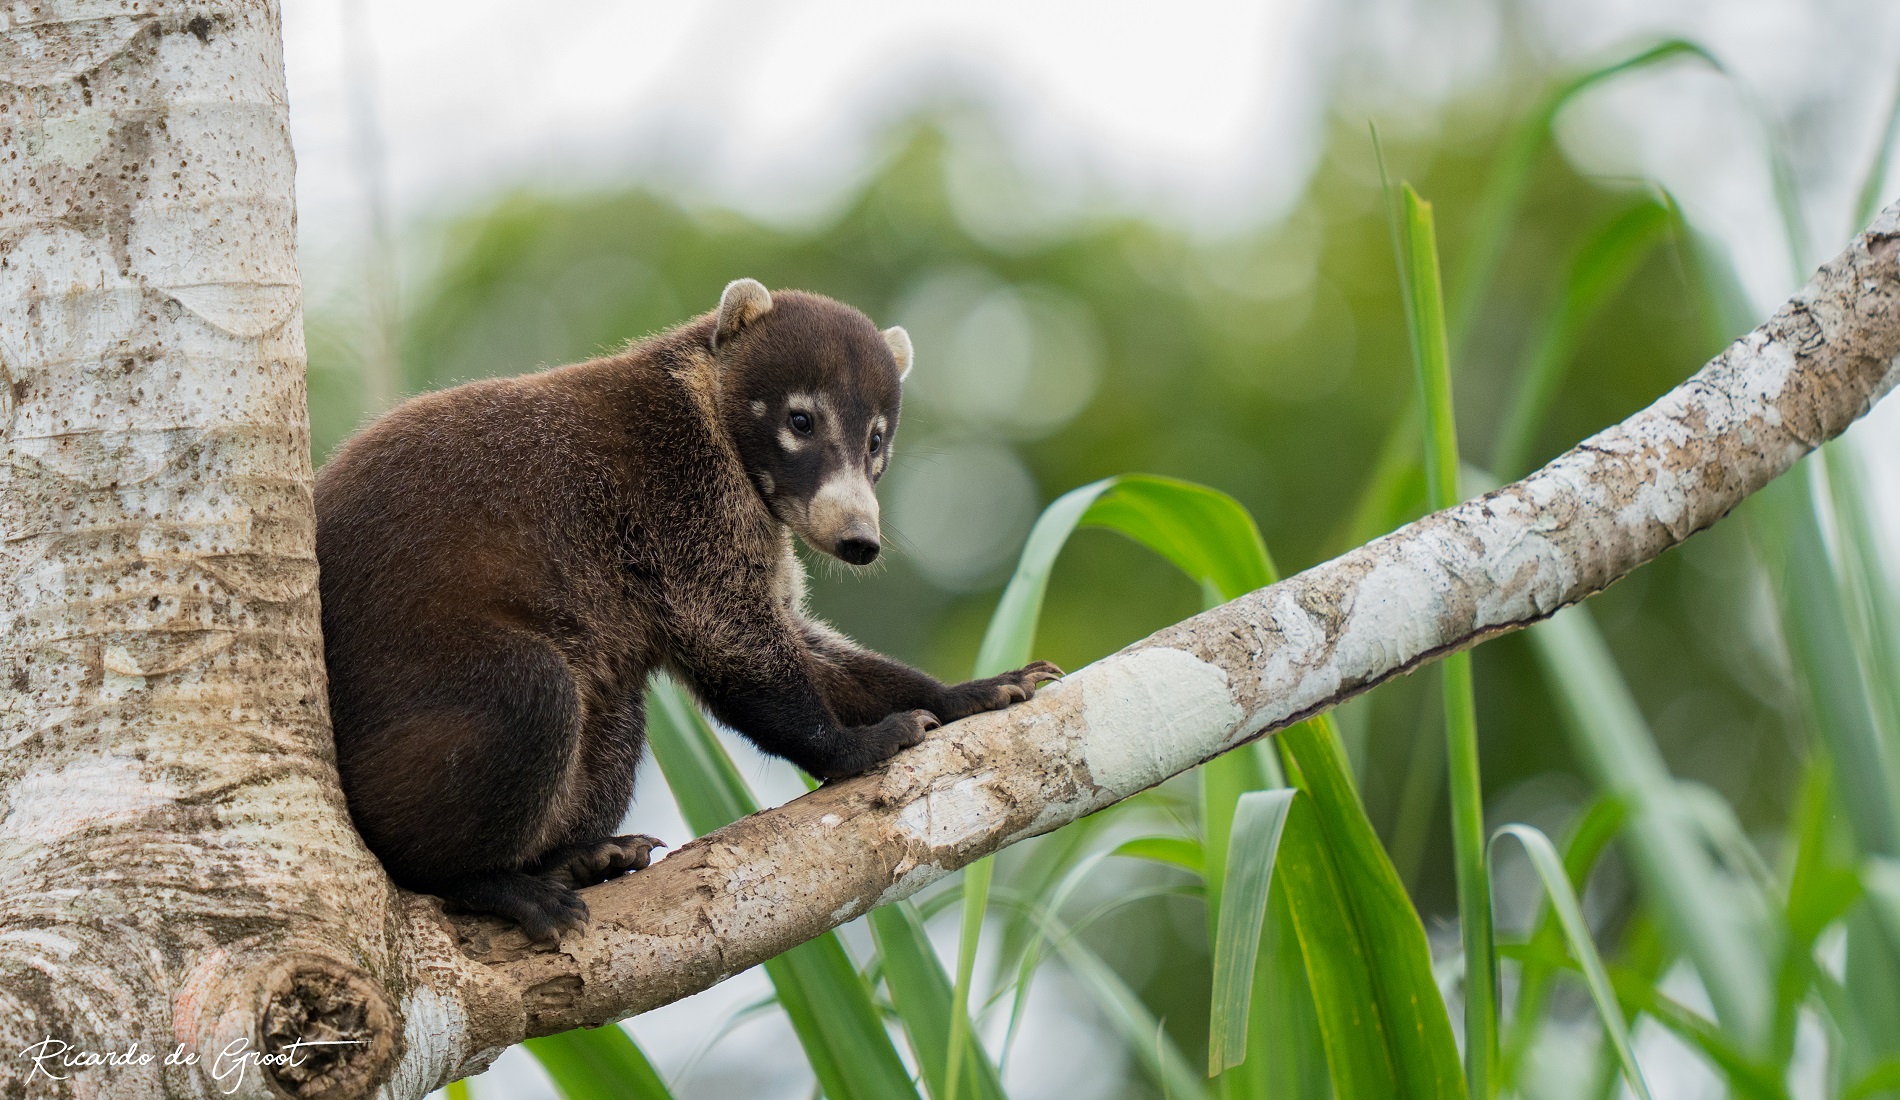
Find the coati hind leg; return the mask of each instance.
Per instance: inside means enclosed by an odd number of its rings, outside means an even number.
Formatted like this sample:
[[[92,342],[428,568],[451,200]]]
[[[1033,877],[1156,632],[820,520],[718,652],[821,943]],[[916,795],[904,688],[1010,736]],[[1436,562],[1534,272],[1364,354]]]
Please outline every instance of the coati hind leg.
[[[539,874],[504,871],[465,875],[443,884],[435,891],[454,907],[468,911],[492,914],[515,922],[528,938],[544,945],[556,946],[563,934],[584,928],[589,916],[586,905],[571,887]]]
[[[353,735],[353,752],[339,753],[349,805],[360,831],[398,884],[441,897],[452,906],[513,919],[530,938],[547,944],[584,925],[587,907],[565,881],[528,872],[560,836],[552,822],[571,790],[583,709],[569,665],[547,640],[525,630],[467,623],[450,648],[455,663],[431,669],[383,722]]]
[[[633,793],[635,776],[644,746],[644,675],[635,675],[641,689],[613,695],[609,704],[590,707],[581,734],[577,758],[564,803],[559,832],[551,834],[552,847],[524,868],[531,873],[578,890],[649,866],[653,849],[665,846],[653,837],[637,834],[613,835],[627,811]]]

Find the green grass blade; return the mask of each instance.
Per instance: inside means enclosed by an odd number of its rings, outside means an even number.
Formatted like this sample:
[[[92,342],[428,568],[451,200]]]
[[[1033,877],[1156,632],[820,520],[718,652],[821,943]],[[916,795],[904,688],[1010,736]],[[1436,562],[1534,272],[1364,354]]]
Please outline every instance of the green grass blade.
[[[1303,874],[1287,881],[1287,896],[1336,1089],[1341,1096],[1458,1097],[1464,1093],[1456,1046],[1433,976],[1429,948],[1422,926],[1357,797],[1343,748],[1330,718],[1324,716],[1281,732],[1276,739],[1299,770],[1300,784],[1312,797],[1313,819],[1303,827],[1290,823],[1277,866],[1301,863]],[[1153,548],[1207,588],[1229,599],[1277,579],[1252,518],[1231,497],[1201,486],[1165,478],[1130,475],[1087,486],[1057,500],[1038,522],[983,645],[985,668],[1011,668],[1027,659],[1048,575],[1068,532],[1082,525],[1112,528]],[[1218,862],[1210,851],[1203,866],[1210,875]],[[1270,765],[1270,753],[1254,759]]]
[[[1174,867],[1191,873],[1198,877],[1203,874],[1205,856],[1202,844],[1193,838],[1174,835],[1156,835],[1134,838],[1123,842],[1112,850],[1113,855],[1144,860]]]
[[[1704,1058],[1709,1066],[1724,1076],[1731,1095],[1756,1100],[1789,1100],[1787,1089],[1775,1068],[1749,1055],[1726,1030],[1657,990],[1658,973],[1651,967],[1639,973],[1628,967],[1608,966],[1607,970],[1617,999],[1627,1010],[1649,1016]],[[1563,952],[1554,950],[1539,956],[1545,965],[1582,974],[1578,962]],[[1503,946],[1502,956],[1529,962],[1540,948],[1530,944]]]
[[[1396,1061],[1394,1029],[1386,1020],[1377,972],[1379,960],[1355,917],[1353,896],[1347,885],[1350,872],[1342,871],[1327,849],[1328,838],[1318,814],[1290,813],[1275,866],[1291,902],[1291,913],[1305,962],[1333,1087],[1341,1097],[1416,1095]]]
[[[1440,664],[1446,725],[1456,879],[1465,956],[1465,1071],[1470,1091],[1475,1100],[1487,1100],[1495,1094],[1498,1055],[1498,984],[1491,918],[1491,900],[1486,866],[1482,792],[1470,654],[1462,651],[1446,656]],[[1452,398],[1450,358],[1432,208],[1408,184],[1403,186],[1402,257],[1407,317],[1425,421],[1426,468],[1430,508],[1451,508],[1462,500],[1458,485],[1460,462]]]
[[[1634,1056],[1628,1026],[1593,941],[1565,865],[1546,835],[1529,825],[1514,824],[1502,827],[1491,838],[1493,847],[1506,836],[1517,840],[1529,857],[1560,924],[1573,957],[1581,967],[1605,1033],[1616,1052],[1631,1090],[1642,1100],[1652,1100],[1647,1083]]]
[[[1873,909],[1886,932],[1896,944],[1900,944],[1900,860],[1883,857],[1869,857],[1862,872],[1862,881]]]
[[[1726,1031],[1695,1012],[1659,992],[1648,975],[1632,975],[1622,969],[1612,969],[1611,976],[1619,998],[1634,1009],[1650,1016],[1689,1046],[1701,1053],[1711,1066],[1723,1075],[1733,1095],[1751,1100],[1790,1100],[1786,1085],[1773,1068],[1762,1064],[1748,1055]]]
[[[908,900],[874,910],[867,918],[882,962],[883,979],[898,1017],[905,1028],[929,1095],[940,1100],[949,1097],[947,1037],[951,1031],[953,988],[928,939],[918,910]],[[967,1059],[963,1090],[988,1100],[1002,1100],[1004,1094],[996,1067],[985,1057]]]
[[[963,893],[960,918],[959,947],[956,981],[949,1015],[947,1048],[949,1060],[946,1073],[945,1100],[959,1100],[965,1064],[973,1058],[982,1056],[971,1049],[969,1006],[970,991],[983,918],[987,910],[993,863],[991,859],[985,858],[966,866],[962,875]]]
[[[1259,997],[1239,1034],[1238,1048],[1252,1056],[1225,1068],[1209,1059],[1214,1072],[1221,1074],[1216,1084],[1224,1100],[1250,1100],[1299,1096],[1325,1077],[1324,1040],[1306,981],[1306,968],[1283,884],[1277,889],[1268,888],[1267,903],[1273,907],[1273,919],[1255,943],[1251,972],[1240,977],[1250,985],[1250,996]],[[1268,741],[1213,759],[1198,769],[1200,788],[1202,877],[1209,945],[1221,944],[1223,923],[1230,923],[1227,885],[1232,856],[1231,844],[1240,802],[1254,791],[1285,787],[1282,770]],[[1218,966],[1218,948],[1211,957]]]
[[[1767,553],[1780,609],[1783,634],[1804,704],[1814,730],[1832,755],[1843,807],[1860,850],[1873,855],[1900,856],[1900,784],[1891,746],[1880,730],[1852,620],[1834,575],[1816,513],[1809,464],[1770,484],[1752,507],[1753,528]]]
[[[1059,934],[1052,939],[1071,975],[1091,994],[1091,1004],[1108,1018],[1149,1078],[1168,1100],[1191,1100],[1210,1097],[1210,1093],[1189,1062],[1137,994],[1111,968],[1075,936]]]
[[[1272,562],[1253,518],[1230,495],[1188,481],[1144,475],[1118,478],[1114,491],[1099,497],[1083,517],[1081,525],[1118,531],[1165,557],[1182,572],[1227,600],[1268,584],[1275,577]]]
[[[1885,1060],[1871,1068],[1843,1091],[1841,1100],[1869,1100],[1884,1093],[1900,1093],[1900,1058]]]
[[[672,1100],[672,1094],[633,1039],[616,1023],[593,1029],[579,1029],[560,1034],[526,1040],[525,1046],[549,1075],[565,1100]]]
[[[918,1096],[914,1085],[883,1025],[867,982],[855,967],[836,933],[826,933],[763,964],[822,1089],[829,1100],[872,1100]],[[657,677],[648,696],[648,742],[685,819],[696,832],[707,833],[756,810],[756,801],[708,723],[698,714],[679,685]]]
[[[1787,1067],[1793,1060],[1800,1012],[1818,975],[1813,956],[1815,944],[1822,932],[1842,917],[1862,896],[1861,879],[1851,866],[1842,866],[1830,857],[1830,821],[1835,812],[1829,794],[1832,785],[1825,753],[1816,753],[1803,777],[1789,826],[1796,850],[1785,903],[1786,942],[1777,978],[1774,1028],[1770,1050],[1774,1062]]]
[[[1105,851],[1096,851],[1078,860],[1055,883],[1054,887],[1041,895],[1041,904],[1024,907],[1029,924],[1029,936],[1018,961],[1009,1027],[1004,1044],[1004,1059],[1012,1048],[1034,976],[1045,957],[1044,947],[1052,940],[1061,924],[1059,915],[1073,894],[1096,868],[1113,853]]]
[[[1883,187],[1896,144],[1900,142],[1900,78],[1897,78],[1889,103],[1887,113],[1875,149],[1863,174],[1854,210],[1850,233],[1858,233],[1869,224],[1880,208]]]
[[[1668,238],[1678,217],[1672,204],[1646,201],[1623,211],[1594,233],[1571,262],[1558,297],[1533,342],[1531,355],[1520,375],[1492,449],[1490,469],[1506,480],[1520,477],[1536,443],[1536,436],[1573,360],[1579,340],[1592,319],[1628,283],[1657,244]]]
[[[1527,632],[1576,754],[1598,789],[1626,804],[1630,814],[1623,848],[1651,906],[1672,940],[1691,959],[1722,1022],[1753,1047],[1767,1038],[1770,980],[1747,912],[1718,874],[1696,828],[1678,809],[1676,787],[1625,681],[1586,608],[1570,608]]]
[[[449,1084],[442,1089],[444,1100],[472,1100],[471,1087],[467,1079],[460,1079]]]
[[[1213,946],[1213,971],[1209,1055],[1210,1077],[1246,1059],[1254,970],[1260,945],[1274,865],[1287,814],[1297,791],[1285,788],[1271,791],[1250,791],[1239,798],[1230,835],[1219,924]]]
[[[980,647],[975,674],[982,677],[1024,665],[1030,658],[1035,632],[1054,562],[1074,530],[1084,525],[1119,531],[1167,558],[1195,581],[1209,584],[1229,599],[1268,583],[1267,554],[1256,525],[1242,506],[1225,494],[1191,482],[1149,475],[1120,475],[1074,489],[1050,504],[1033,527]]]
[[[1881,736],[1889,748],[1889,760],[1900,760],[1900,593],[1886,567],[1883,554],[1868,507],[1873,498],[1866,485],[1857,453],[1839,440],[1822,449],[1837,560],[1837,580],[1855,630],[1856,651],[1862,658],[1862,675],[1872,695]]]
[[[1100,496],[1112,489],[1121,478],[1108,478],[1070,491],[1047,506],[1034,525],[1019,556],[1018,563],[990,620],[976,660],[976,674],[983,677],[1020,667],[1028,662],[1054,562],[1078,524]]]
[[[647,698],[648,743],[686,823],[696,834],[704,835],[758,810],[755,798],[723,747],[683,690],[668,678],[656,677]]]
[[[1578,95],[1614,77],[1681,58],[1703,61],[1720,73],[1722,66],[1708,49],[1685,39],[1667,39],[1576,75],[1552,88],[1534,111],[1522,121],[1488,180],[1475,217],[1474,229],[1460,251],[1463,258],[1452,279],[1453,345],[1462,348],[1488,287],[1528,187],[1536,161],[1550,137],[1555,119]]]
[[[1541,1030],[1548,1004],[1554,970],[1540,958],[1558,952],[1564,935],[1552,911],[1546,909],[1531,937],[1532,952],[1520,968],[1512,1031],[1501,1062],[1502,1090],[1509,1092],[1517,1088],[1528,1055]],[[1573,889],[1582,891],[1599,859],[1627,819],[1627,809],[1615,798],[1599,798],[1583,813],[1574,828],[1563,853],[1564,869]]]
[[[1465,1085],[1450,1021],[1432,971],[1430,948],[1421,921],[1358,799],[1343,747],[1329,715],[1322,715],[1277,734],[1289,763],[1289,779],[1309,795],[1312,815],[1292,814],[1277,865],[1287,888],[1324,1034],[1339,1096],[1463,1097]],[[1392,1084],[1355,1090],[1352,1075],[1375,1071],[1370,1063],[1381,1055]],[[1377,1006],[1376,1020],[1365,1019],[1367,1006]]]

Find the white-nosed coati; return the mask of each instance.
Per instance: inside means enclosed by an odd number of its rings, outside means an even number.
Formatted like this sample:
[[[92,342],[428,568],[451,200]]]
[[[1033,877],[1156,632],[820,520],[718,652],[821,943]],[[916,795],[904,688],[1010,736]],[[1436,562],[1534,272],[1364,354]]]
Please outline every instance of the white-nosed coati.
[[[954,686],[857,646],[803,613],[803,574],[789,536],[858,566],[879,553],[878,505],[872,487],[888,463],[912,347],[901,327],[879,332],[861,312],[817,294],[768,290],[749,278],[729,284],[716,310],[609,357],[514,378],[474,382],[408,400],[345,443],[316,479],[323,632],[340,775],[355,824],[397,883],[516,921],[529,937],[549,944],[587,918],[576,889],[648,865],[653,838],[612,835],[628,806],[644,741],[643,693],[650,670],[670,670],[724,723],[819,778],[852,776],[919,742],[936,724],[1011,705],[1060,672],[1048,663]]]

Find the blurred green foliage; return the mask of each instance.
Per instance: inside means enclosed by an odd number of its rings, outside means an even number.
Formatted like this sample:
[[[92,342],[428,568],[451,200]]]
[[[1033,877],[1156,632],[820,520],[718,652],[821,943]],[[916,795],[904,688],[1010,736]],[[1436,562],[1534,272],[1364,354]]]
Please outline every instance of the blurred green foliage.
[[[711,308],[724,284],[739,275],[830,294],[911,332],[918,354],[885,497],[889,564],[862,575],[814,561],[813,608],[862,642],[952,678],[968,669],[1029,524],[1051,498],[1089,481],[1135,471],[1198,481],[1233,495],[1254,514],[1276,558],[1291,571],[1346,549],[1360,498],[1414,392],[1405,322],[1373,149],[1359,120],[1338,120],[1303,197],[1283,214],[1215,238],[1107,212],[1032,224],[995,214],[1032,184],[1001,158],[983,111],[953,104],[895,127],[876,170],[832,216],[809,226],[772,225],[644,188],[585,193],[521,192],[429,229],[427,275],[412,289],[401,342],[406,393],[603,354]],[[1541,428],[1511,445],[1538,462],[1649,402],[1717,351],[1723,324],[1706,312],[1697,263],[1673,218],[1660,246],[1616,254],[1628,277],[1580,311],[1564,273],[1589,267],[1621,225],[1656,226],[1657,193],[1631,181],[1585,179],[1550,150],[1539,157],[1452,367],[1465,456],[1492,454],[1528,362],[1552,380]],[[1775,831],[1789,813],[1805,738],[1773,628],[1774,606],[1743,530],[1724,524],[1639,571],[1589,605],[1673,775],[1714,787],[1750,831]],[[1429,928],[1457,920],[1442,784],[1442,711],[1430,677],[1385,686],[1341,713],[1361,793]],[[1559,711],[1527,641],[1509,636],[1474,651],[1485,802],[1495,813],[1557,829],[1593,795],[1554,718]],[[1035,655],[1076,668],[1201,607],[1204,593],[1167,563],[1123,538],[1078,535],[1051,580]],[[1185,1051],[1205,1049],[1209,1005],[1207,925],[1183,906],[1161,903],[1110,911],[1085,931]],[[1513,114],[1493,100],[1451,106],[1429,134],[1383,138],[1390,168],[1433,199],[1447,270],[1458,271],[1489,172],[1513,133]],[[317,308],[310,323],[312,442],[319,460],[365,415],[347,324]],[[1424,510],[1424,484],[1402,483],[1400,513]],[[1632,912],[1634,897],[1610,892],[1612,931]],[[1563,353],[1547,337],[1554,314],[1563,316]],[[1505,911],[1499,935],[1528,927]]]
[[[975,186],[1004,196],[1027,185],[968,135],[984,124],[974,109],[950,108],[899,127],[878,170],[831,221],[787,229],[640,189],[583,194],[518,193],[436,228],[432,274],[413,292],[402,338],[406,393],[603,354],[712,307],[726,281],[742,275],[830,294],[912,332],[919,358],[885,495],[891,562],[867,577],[814,562],[813,606],[857,639],[946,676],[967,669],[1019,543],[1040,506],[1074,485],[1133,470],[1190,479],[1230,492],[1254,513],[1277,557],[1294,569],[1335,554],[1386,433],[1412,392],[1407,340],[1370,142],[1358,124],[1338,124],[1305,196],[1282,219],[1212,240],[1132,217],[1107,214],[1000,235],[959,197]],[[1753,823],[1780,819],[1789,793],[1785,705],[1750,641],[1756,607],[1733,584],[1749,570],[1740,540],[1720,528],[1609,592],[1594,605],[1678,774],[1712,783]],[[1459,414],[1468,454],[1486,454],[1542,316],[1556,305],[1563,270],[1599,226],[1655,199],[1630,182],[1585,180],[1553,153],[1542,156],[1457,370]],[[1643,405],[1696,368],[1713,349],[1678,241],[1655,251],[1579,339],[1580,354],[1532,451],[1539,460]],[[1080,538],[1052,586],[1038,655],[1074,668],[1199,608],[1200,594],[1165,563],[1107,535]],[[1477,652],[1487,790],[1494,793],[1549,771],[1573,772],[1524,645],[1509,638]],[[1479,105],[1451,111],[1430,141],[1386,138],[1392,169],[1435,198],[1449,267],[1505,128],[1500,116]],[[1358,761],[1374,822],[1392,828],[1416,737],[1441,740],[1416,684],[1402,683],[1385,704],[1420,718],[1372,723]],[[313,442],[320,460],[363,415],[349,342],[317,318],[311,340]],[[1455,911],[1442,815],[1431,815],[1423,860],[1415,885],[1426,913]]]

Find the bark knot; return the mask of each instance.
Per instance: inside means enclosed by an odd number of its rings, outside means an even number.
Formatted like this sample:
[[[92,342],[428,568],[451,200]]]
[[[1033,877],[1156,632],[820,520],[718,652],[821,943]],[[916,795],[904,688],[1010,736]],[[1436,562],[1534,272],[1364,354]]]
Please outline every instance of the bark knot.
[[[397,1064],[401,1046],[395,1016],[379,986],[361,973],[322,956],[296,953],[278,959],[259,984],[261,1006],[256,1025],[265,1076],[281,1094],[301,1100],[341,1100],[367,1095],[387,1079]]]

